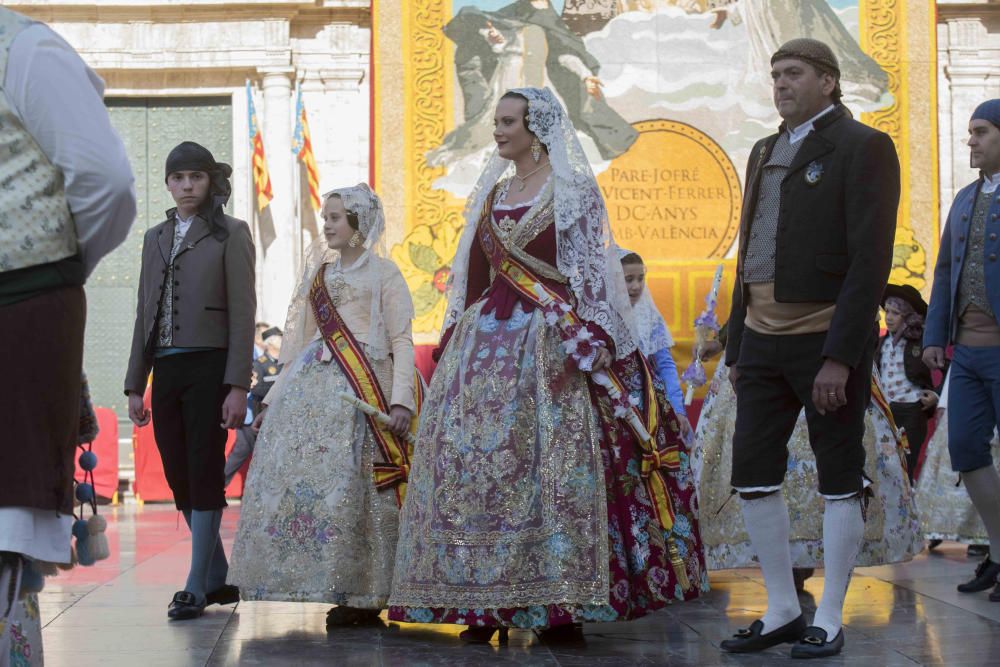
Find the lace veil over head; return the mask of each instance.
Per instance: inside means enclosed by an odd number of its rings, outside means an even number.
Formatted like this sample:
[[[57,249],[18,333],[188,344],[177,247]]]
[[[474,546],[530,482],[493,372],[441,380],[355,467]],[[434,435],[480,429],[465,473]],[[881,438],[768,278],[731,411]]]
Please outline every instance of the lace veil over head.
[[[340,267],[341,252],[330,248],[324,235],[313,241],[305,252],[302,277],[293,294],[286,318],[280,357],[281,363],[286,364],[296,359],[303,349],[316,337],[318,330],[309,300],[309,292],[316,274],[325,264],[331,264],[354,287],[371,290],[371,325],[367,337],[366,355],[375,360],[385,359],[389,354],[389,342],[382,314],[381,288],[382,280],[382,264],[378,259],[385,256],[385,218],[380,198],[366,184],[362,183],[352,187],[334,189],[324,194],[324,207],[329,197],[338,196],[347,211],[357,216],[358,230],[363,237],[364,252],[353,264],[345,268]],[[366,332],[352,332],[358,335]]]
[[[651,356],[663,349],[674,347],[674,341],[664,319],[658,309],[647,286],[645,284],[637,302],[632,307],[636,326],[637,344],[639,349],[644,356]],[[631,254],[639,255],[630,250],[618,247],[618,256],[620,260]]]
[[[610,227],[606,207],[593,173],[573,126],[561,104],[548,87],[512,89],[528,100],[527,125],[546,147],[553,171],[553,189],[557,246],[557,268],[567,279],[580,317],[601,327],[614,341],[617,357],[625,357],[636,349],[633,318],[622,269]],[[448,290],[448,308],[445,319],[445,330],[457,322],[466,308],[469,257],[476,235],[476,228],[486,199],[500,179],[513,170],[513,163],[494,150],[468,199],[464,214],[466,223],[453,264]]]

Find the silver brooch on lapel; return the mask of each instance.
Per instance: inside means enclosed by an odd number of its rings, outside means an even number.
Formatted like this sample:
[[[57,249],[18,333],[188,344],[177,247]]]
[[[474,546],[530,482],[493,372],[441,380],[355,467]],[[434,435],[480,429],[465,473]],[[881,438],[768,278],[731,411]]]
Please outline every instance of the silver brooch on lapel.
[[[819,163],[813,160],[807,167],[805,173],[805,180],[810,185],[815,185],[820,181],[823,175],[823,166]]]

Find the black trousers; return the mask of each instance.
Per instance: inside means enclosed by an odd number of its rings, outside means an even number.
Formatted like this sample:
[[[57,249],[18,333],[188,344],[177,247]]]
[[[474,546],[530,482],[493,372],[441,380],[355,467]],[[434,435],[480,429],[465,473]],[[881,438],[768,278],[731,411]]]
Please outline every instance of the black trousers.
[[[863,446],[865,412],[869,404],[874,345],[866,345],[866,353],[857,367],[851,370],[846,385],[846,404],[834,412],[820,415],[812,402],[813,382],[824,361],[821,353],[827,333],[792,335],[765,335],[746,328],[742,338],[739,358],[735,366],[739,373],[736,383],[737,413],[733,442],[732,486],[736,488],[764,488],[780,486],[784,480],[788,459],[787,444],[801,409],[805,409],[810,441],[816,459],[820,494],[837,495],[861,492],[863,488],[865,453]]]
[[[905,403],[894,402],[890,404],[890,409],[897,428],[905,429],[909,447],[909,453],[907,457],[907,463],[908,473],[911,483],[914,481],[915,471],[923,445],[927,435],[928,425],[928,419],[921,402]]]
[[[227,356],[227,349],[174,354],[154,359],[151,405],[154,434],[163,463],[165,475],[179,510],[215,510],[225,507],[225,447],[228,433],[221,426],[222,406],[229,389],[223,382]]]

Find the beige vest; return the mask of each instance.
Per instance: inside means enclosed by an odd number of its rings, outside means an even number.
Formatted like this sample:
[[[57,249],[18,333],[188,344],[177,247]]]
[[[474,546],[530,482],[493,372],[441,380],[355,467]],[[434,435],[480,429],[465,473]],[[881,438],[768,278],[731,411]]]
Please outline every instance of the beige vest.
[[[8,103],[2,87],[5,80],[9,48],[16,36],[33,22],[28,18],[0,6],[0,273],[54,262],[74,255],[77,251],[76,232],[65,196],[62,173],[53,165],[21,123]]]

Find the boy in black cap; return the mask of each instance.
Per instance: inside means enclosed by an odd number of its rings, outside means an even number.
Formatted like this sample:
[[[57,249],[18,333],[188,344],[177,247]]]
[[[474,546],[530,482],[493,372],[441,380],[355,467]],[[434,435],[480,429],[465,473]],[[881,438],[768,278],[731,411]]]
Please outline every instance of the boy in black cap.
[[[928,419],[936,408],[938,397],[934,390],[930,369],[922,361],[922,341],[927,305],[913,286],[889,284],[883,294],[882,305],[885,311],[887,333],[879,340],[875,355],[875,364],[896,425],[906,431],[909,447],[907,463],[909,479],[913,482],[916,467],[927,432]]]
[[[140,426],[150,422],[150,411],[143,408],[142,397],[151,368],[154,372],[151,406],[155,438],[177,509],[181,510],[192,531],[192,563],[185,589],[175,594],[167,612],[170,619],[180,620],[199,617],[207,604],[237,602],[239,592],[225,584],[228,568],[218,533],[224,506],[225,429],[238,427],[244,420],[250,383],[256,301],[254,290],[254,249],[248,224],[222,212],[231,192],[231,166],[217,162],[208,150],[194,142],[184,142],[171,151],[166,162],[166,185],[178,206],[168,211],[166,220],[148,231],[144,237],[136,319],[125,386],[131,421]]]

